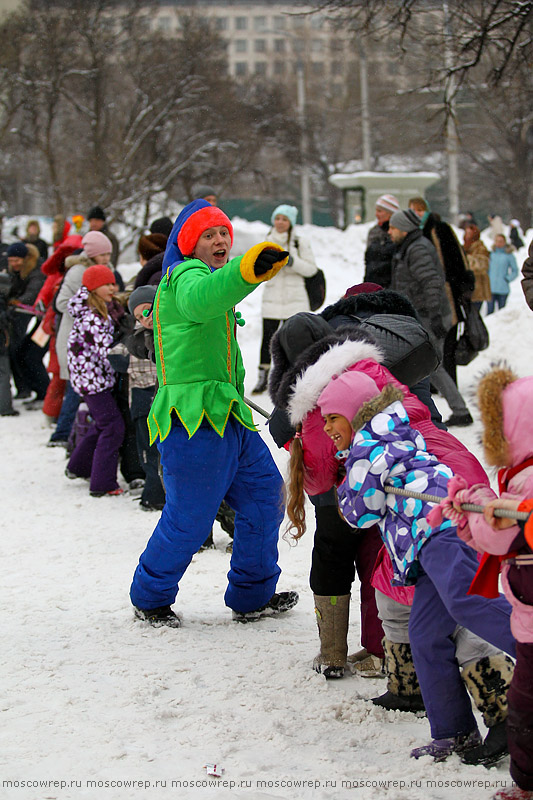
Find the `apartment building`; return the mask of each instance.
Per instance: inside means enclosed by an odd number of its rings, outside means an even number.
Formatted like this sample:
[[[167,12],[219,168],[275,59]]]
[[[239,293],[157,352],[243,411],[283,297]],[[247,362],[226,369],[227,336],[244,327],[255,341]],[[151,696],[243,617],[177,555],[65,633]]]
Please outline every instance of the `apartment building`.
[[[313,10],[317,6],[296,0],[290,5],[262,0],[234,0],[229,2],[220,0],[199,0],[186,2],[182,0],[162,0],[150,9],[150,24],[153,30],[171,31],[179,28],[179,14],[196,12],[211,20],[228,44],[228,70],[234,78],[257,77],[274,80],[286,80],[294,77],[298,64],[304,67],[307,78],[316,81],[324,80],[333,85],[342,83],[357,61],[357,56],[347,32],[339,29],[322,14]]]

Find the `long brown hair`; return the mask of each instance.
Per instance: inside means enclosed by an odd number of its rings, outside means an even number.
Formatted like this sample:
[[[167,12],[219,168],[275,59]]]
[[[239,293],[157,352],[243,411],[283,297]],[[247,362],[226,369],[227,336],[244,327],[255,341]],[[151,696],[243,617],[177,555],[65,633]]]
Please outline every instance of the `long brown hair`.
[[[301,437],[302,427],[300,423],[297,427],[297,432],[292,442],[290,450],[289,473],[287,500],[287,512],[290,522],[287,532],[295,539],[299,539],[306,532],[305,511],[304,476],[304,466],[303,449]],[[292,529],[296,529],[296,533],[291,533]]]
[[[104,300],[95,293],[95,291],[90,291],[87,300],[87,305],[93,309],[105,319],[108,319],[109,315],[107,305]]]

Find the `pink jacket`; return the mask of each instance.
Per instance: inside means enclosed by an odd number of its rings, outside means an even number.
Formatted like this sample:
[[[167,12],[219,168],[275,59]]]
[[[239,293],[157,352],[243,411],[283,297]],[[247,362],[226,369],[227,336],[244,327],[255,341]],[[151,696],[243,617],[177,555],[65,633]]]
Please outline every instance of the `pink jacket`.
[[[323,355],[300,376],[296,382],[288,409],[293,426],[302,423],[302,441],[304,456],[304,486],[307,493],[312,495],[326,492],[338,483],[338,461],[335,457],[336,449],[331,440],[323,431],[324,423],[317,402],[319,395],[335,374],[350,370],[363,371],[371,377],[381,390],[387,384],[392,383],[401,389],[405,396],[403,403],[409,416],[412,427],[420,431],[426,441],[428,451],[467,480],[468,484],[489,484],[489,479],[478,460],[462,443],[451,434],[436,427],[431,420],[429,409],[381,364],[382,354],[376,347],[366,342],[349,340],[334,346]],[[392,577],[392,566],[388,557],[378,560],[372,580],[373,586],[399,602],[407,604],[410,599],[404,594],[408,589],[411,603],[414,587],[403,587],[400,594],[389,584]]]
[[[533,389],[533,378],[524,378],[509,384],[502,393],[503,433],[508,445],[508,468],[518,466],[533,456],[533,431],[531,427],[531,393]],[[486,523],[482,514],[468,512],[468,529],[463,529],[460,536],[468,541],[468,534],[472,536],[471,546],[479,551],[499,555],[506,555],[512,548],[513,542],[520,532],[518,525],[496,532]],[[517,640],[524,643],[533,643],[533,606],[522,603],[512,592],[508,579],[509,565],[504,565],[502,571],[502,588],[513,609],[511,617],[511,630]],[[501,493],[501,498],[510,498],[521,501],[533,497],[533,466],[527,466],[512,477],[507,484],[507,491]],[[485,490],[478,492],[474,486],[469,490],[463,502],[480,502],[486,504],[488,497]],[[530,571],[533,579],[533,567],[520,567]]]

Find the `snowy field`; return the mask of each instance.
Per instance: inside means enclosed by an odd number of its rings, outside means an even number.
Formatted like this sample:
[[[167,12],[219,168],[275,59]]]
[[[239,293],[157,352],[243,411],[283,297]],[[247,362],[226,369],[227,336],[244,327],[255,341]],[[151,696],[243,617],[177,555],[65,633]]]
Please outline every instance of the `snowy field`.
[[[492,769],[463,766],[456,755],[441,764],[409,758],[409,750],[430,740],[428,720],[375,707],[367,699],[385,691],[385,681],[351,677],[329,683],[310,668],[319,645],[308,578],[313,527],[296,547],[280,539],[281,590],[296,589],[300,594],[300,605],[283,617],[246,625],[234,623],[223,601],[229,558],[224,549],[229,539],[215,523],[216,549],[196,555],[182,582],[176,607],[185,618],[182,629],[153,628],[134,620],[127,592],[137,560],[158,518],[127,496],[90,499],[86,482],[66,480],[64,450],[45,448],[50,432],[39,412],[27,412],[21,407],[20,418],[0,418],[3,525],[1,544],[2,591],[1,798],[8,800],[70,800],[271,799],[444,800],[485,800],[509,780],[507,761]],[[533,317],[515,280],[507,308],[486,319],[491,337],[490,349],[459,370],[460,389],[468,396],[474,393],[479,372],[504,356],[521,376],[533,372]],[[328,303],[337,300],[348,286],[361,281],[366,225],[342,231],[308,226],[301,233],[311,237],[316,259],[328,278]],[[261,328],[259,289],[239,307],[247,324],[238,331],[246,367],[248,393],[255,385]],[[236,251],[262,239],[267,226],[236,221]],[[359,649],[358,588],[353,584],[350,651]],[[475,425],[457,434],[479,456],[480,423],[472,402]],[[275,447],[260,416],[257,424],[283,473],[288,455]],[[221,778],[208,778],[204,765],[215,763],[225,769]],[[135,273],[139,265],[120,266],[126,279]],[[266,394],[256,400],[268,410],[272,406]],[[516,255],[520,268],[527,253],[525,247]],[[449,411],[444,400],[436,399],[445,416]]]

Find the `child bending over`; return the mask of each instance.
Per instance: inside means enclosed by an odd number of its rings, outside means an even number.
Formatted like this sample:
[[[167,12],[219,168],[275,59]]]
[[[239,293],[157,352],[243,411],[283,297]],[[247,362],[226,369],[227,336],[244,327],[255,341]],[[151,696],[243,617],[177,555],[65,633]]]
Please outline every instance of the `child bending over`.
[[[317,400],[325,422],[324,429],[337,447],[338,457],[345,460],[346,477],[338,488],[339,509],[350,526],[361,529],[377,523],[393,565],[393,585],[415,585],[414,599],[409,624],[409,634],[414,662],[434,741],[411,752],[415,758],[428,754],[441,761],[454,752],[463,754],[480,743],[480,737],[467,692],[461,678],[452,637],[458,623],[513,656],[515,652],[515,641],[510,629],[510,606],[503,596],[490,599],[466,595],[478,564],[475,553],[457,535],[455,526],[448,518],[433,528],[425,518],[434,504],[387,492],[388,485],[445,497],[452,471],[427,452],[424,438],[410,426],[401,391],[390,385],[381,390],[369,376],[356,372],[348,372],[333,378]]]

